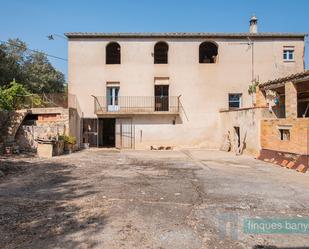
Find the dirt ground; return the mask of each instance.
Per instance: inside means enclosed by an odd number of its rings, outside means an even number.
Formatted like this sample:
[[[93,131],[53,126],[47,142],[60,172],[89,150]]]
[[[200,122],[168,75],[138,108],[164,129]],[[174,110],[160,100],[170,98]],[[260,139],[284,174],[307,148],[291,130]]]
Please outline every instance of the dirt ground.
[[[223,248],[309,248],[309,235],[293,234],[245,234],[243,230],[243,218],[309,218],[309,174],[304,174],[255,160],[246,156],[236,156],[224,152],[201,150],[167,151],[121,151],[92,149],[47,160],[36,158],[0,159],[0,166],[5,169],[5,176],[0,178],[0,247],[5,249],[18,248],[99,248],[116,249],[127,248],[184,249]],[[226,219],[232,222],[225,223]]]

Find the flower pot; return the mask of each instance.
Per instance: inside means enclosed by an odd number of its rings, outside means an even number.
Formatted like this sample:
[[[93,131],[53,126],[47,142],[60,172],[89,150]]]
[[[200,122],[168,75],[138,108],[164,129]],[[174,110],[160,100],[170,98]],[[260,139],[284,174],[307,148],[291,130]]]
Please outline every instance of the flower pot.
[[[89,143],[83,143],[83,148],[85,149],[89,149],[90,145]]]
[[[65,153],[67,154],[71,154],[73,151],[73,144],[65,143],[64,148]]]

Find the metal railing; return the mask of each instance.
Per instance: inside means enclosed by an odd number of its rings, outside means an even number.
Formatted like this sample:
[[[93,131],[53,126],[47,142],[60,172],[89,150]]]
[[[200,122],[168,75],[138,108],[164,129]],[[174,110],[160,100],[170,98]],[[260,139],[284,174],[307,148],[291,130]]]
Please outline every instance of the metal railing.
[[[153,96],[120,96],[114,99],[104,96],[94,96],[94,108],[96,114],[105,114],[109,113],[111,114],[115,113],[134,114],[143,113],[141,114],[154,113],[178,113],[180,104],[179,103],[179,96],[157,96],[159,97]]]
[[[56,107],[69,108],[73,108],[77,110],[79,114],[81,113],[81,109],[78,101],[76,95],[64,93],[45,93],[43,94],[37,94],[23,95],[17,96],[17,97],[14,101],[16,102],[14,103],[15,109],[21,109],[42,108],[49,108]]]
[[[67,108],[68,106],[68,94],[64,93],[49,93],[47,94],[40,94],[22,95],[18,96],[15,101],[16,101],[15,105],[17,110],[18,109],[41,108],[54,107],[60,107]]]

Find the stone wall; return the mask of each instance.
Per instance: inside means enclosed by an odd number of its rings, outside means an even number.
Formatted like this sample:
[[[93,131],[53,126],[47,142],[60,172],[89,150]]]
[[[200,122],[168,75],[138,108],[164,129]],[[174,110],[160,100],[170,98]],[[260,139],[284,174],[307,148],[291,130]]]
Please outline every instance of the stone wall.
[[[263,149],[265,149],[283,152],[288,152],[303,155],[308,155],[309,146],[308,148],[309,139],[308,135],[309,129],[309,118],[294,118],[292,119],[270,119],[261,121],[261,145]],[[290,133],[290,140],[281,140],[280,135],[279,128],[289,129]]]
[[[0,111],[0,143],[2,140],[2,136],[5,134],[3,134],[5,126],[8,121],[9,116],[9,112],[5,111]]]
[[[72,136],[76,137],[76,139],[78,146],[80,146],[81,140],[81,124],[82,120],[81,115],[76,109],[70,108],[69,111],[69,134]]]
[[[1,127],[6,123],[9,116],[9,112],[7,111],[0,111],[0,127]]]
[[[69,135],[69,109],[59,108],[36,108],[31,110],[31,114],[37,115],[37,120],[31,125],[27,124],[27,119],[23,122],[18,131],[16,135],[16,139],[17,143],[20,147],[21,150],[33,151],[37,149],[37,144],[36,139],[40,137],[40,138],[44,138],[55,137],[58,135]]]
[[[239,109],[220,112],[221,118],[221,133],[222,139],[225,135],[229,134],[230,139],[231,143],[231,150],[235,151],[238,142],[236,136],[235,127],[239,127],[240,133],[240,141],[245,143],[244,152],[249,154],[258,155],[261,148],[259,141],[260,133],[260,120],[264,118],[271,117],[273,114],[269,112],[268,108],[242,108],[244,109]]]

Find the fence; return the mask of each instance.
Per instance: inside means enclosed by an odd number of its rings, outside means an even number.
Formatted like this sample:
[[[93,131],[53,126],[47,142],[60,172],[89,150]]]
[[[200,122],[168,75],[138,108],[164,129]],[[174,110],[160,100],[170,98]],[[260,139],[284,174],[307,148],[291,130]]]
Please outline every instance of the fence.
[[[99,114],[102,113],[116,113],[114,112],[123,113],[142,113],[157,112],[178,113],[179,111],[179,97],[175,96],[162,96],[164,97],[158,96],[159,97],[153,96],[122,96],[114,98],[110,98],[105,96],[94,96],[94,103],[95,113]]]

